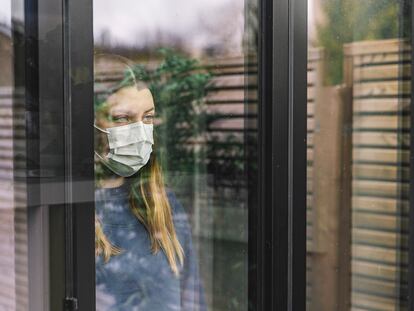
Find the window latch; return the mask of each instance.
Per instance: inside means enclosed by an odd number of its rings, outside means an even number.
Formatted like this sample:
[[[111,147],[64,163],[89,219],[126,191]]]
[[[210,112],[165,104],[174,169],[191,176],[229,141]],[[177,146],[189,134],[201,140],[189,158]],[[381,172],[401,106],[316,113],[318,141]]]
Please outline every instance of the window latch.
[[[74,297],[66,297],[64,300],[64,310],[67,311],[74,311],[78,310],[78,299]]]

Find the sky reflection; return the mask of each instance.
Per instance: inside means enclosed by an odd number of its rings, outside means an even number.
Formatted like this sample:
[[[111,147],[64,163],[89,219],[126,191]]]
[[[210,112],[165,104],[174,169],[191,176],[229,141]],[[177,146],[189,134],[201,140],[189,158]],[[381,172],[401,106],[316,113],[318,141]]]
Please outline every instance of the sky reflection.
[[[154,0],[150,1],[138,0],[125,0],[121,1],[107,0],[94,0],[94,29],[95,43],[113,46],[147,47],[161,43],[166,45],[176,43],[183,46],[188,50],[195,53],[207,48],[220,46],[223,51],[223,45],[227,54],[238,54],[241,50],[244,27],[244,0],[195,0],[190,2],[186,0]]]

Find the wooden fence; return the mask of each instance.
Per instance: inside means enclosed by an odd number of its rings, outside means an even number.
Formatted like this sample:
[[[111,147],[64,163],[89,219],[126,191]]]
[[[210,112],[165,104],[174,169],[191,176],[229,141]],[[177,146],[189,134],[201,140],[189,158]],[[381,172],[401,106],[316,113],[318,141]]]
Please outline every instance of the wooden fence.
[[[352,310],[408,310],[407,301],[408,220],[409,176],[410,82],[410,50],[409,45],[399,40],[383,40],[379,41],[356,42],[345,46],[346,64],[346,83],[353,85],[353,132],[352,227]]]
[[[355,42],[345,46],[344,76],[345,84],[336,87],[314,86],[321,81],[312,73],[319,68],[322,73],[325,61],[323,56],[315,59],[309,56],[308,81],[308,226],[307,294],[308,310],[328,311],[333,310],[376,311],[407,310],[407,279],[409,158],[410,55],[409,45],[397,40]]]

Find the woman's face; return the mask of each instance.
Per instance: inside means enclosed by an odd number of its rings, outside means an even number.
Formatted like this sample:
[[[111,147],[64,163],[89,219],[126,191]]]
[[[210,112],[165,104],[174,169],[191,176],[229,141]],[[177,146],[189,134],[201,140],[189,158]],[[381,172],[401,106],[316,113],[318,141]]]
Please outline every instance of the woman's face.
[[[99,127],[104,129],[112,127],[120,126],[141,121],[146,124],[153,124],[155,111],[154,101],[151,92],[147,89],[138,90],[135,86],[129,86],[120,89],[109,96],[96,113],[96,125]],[[105,135],[99,135],[98,144],[97,148],[99,153],[106,153],[109,149],[108,143]]]

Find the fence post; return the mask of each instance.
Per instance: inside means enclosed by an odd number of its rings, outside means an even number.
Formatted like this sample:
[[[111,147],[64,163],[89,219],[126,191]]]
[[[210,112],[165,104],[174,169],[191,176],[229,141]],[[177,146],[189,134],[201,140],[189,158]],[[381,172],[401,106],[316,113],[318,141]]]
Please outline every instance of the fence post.
[[[316,93],[315,104],[315,116],[313,142],[314,148],[313,177],[312,249],[311,281],[312,285],[310,310],[321,311],[350,311],[351,235],[351,208],[352,168],[351,164],[352,152],[352,86],[346,83],[345,85],[321,87]],[[346,69],[350,64],[345,64]]]

